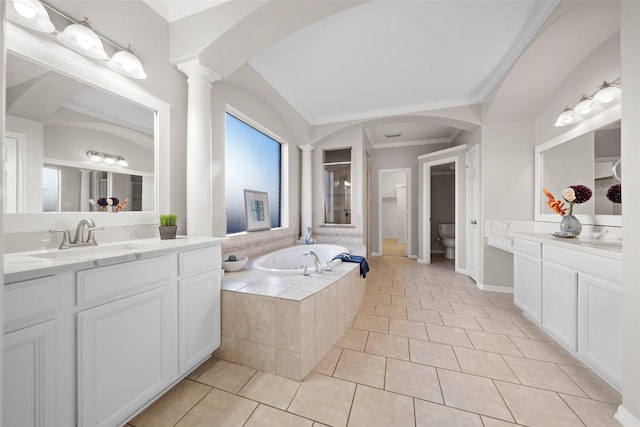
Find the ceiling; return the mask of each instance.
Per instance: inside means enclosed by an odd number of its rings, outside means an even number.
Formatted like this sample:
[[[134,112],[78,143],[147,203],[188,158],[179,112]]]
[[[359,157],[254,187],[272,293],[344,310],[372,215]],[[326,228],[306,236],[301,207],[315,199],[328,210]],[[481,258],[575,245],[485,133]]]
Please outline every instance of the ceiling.
[[[394,116],[441,108],[481,103],[504,76],[559,1],[556,0],[374,0],[321,20],[282,39],[250,60],[250,64],[312,125]],[[425,124],[394,123],[366,130],[374,145],[398,142],[410,145],[416,141],[432,142],[444,138],[454,138],[459,130],[450,127]],[[163,16],[170,21],[221,4],[224,0],[206,2],[190,0],[145,0],[151,7],[165,10]],[[399,133],[400,137],[388,138],[383,135]]]

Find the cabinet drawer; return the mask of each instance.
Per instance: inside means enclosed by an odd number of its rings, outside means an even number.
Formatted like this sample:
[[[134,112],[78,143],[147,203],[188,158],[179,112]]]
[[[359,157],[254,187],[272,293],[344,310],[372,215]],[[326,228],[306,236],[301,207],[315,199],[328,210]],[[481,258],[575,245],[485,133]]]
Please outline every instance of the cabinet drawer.
[[[178,254],[179,260],[179,276],[191,275],[215,269],[221,268],[221,249],[219,245],[183,252]]]
[[[514,239],[513,248],[513,252],[516,253],[526,254],[536,258],[541,258],[542,251],[541,250],[541,244],[537,242],[527,241],[529,240]]]
[[[105,302],[110,299],[131,295],[144,290],[166,285],[171,278],[175,259],[172,254],[159,257],[86,270],[77,272],[77,305],[81,305],[94,302]]]
[[[5,287],[5,302],[4,319],[6,323],[6,329],[11,329],[12,325],[38,319],[44,316],[50,316],[54,313],[56,304],[56,279],[54,275],[42,278],[36,279],[10,284]]]
[[[545,261],[549,261],[572,268],[579,272],[588,274],[605,279],[621,286],[622,280],[622,261],[611,259],[596,255],[589,254],[557,247],[550,245],[545,245],[543,257]]]

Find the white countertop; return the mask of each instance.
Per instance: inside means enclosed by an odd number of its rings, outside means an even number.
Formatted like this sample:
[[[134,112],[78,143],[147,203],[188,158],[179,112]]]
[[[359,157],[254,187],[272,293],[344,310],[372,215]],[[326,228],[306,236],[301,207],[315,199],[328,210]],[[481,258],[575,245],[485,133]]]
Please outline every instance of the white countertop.
[[[618,260],[622,261],[622,240],[617,240],[595,239],[587,235],[582,235],[572,238],[565,238],[555,237],[549,232],[526,231],[522,230],[494,230],[489,231],[487,235],[489,239],[489,245],[505,250],[505,248],[499,245],[492,244],[491,239],[508,239],[512,241],[517,238],[555,246],[590,254]]]
[[[58,249],[11,253],[4,254],[4,282],[9,283],[59,273],[64,271],[98,267],[152,257],[174,252],[181,249],[194,249],[223,243],[227,238],[189,236],[177,236],[177,239],[163,240],[157,238],[143,239],[101,244],[97,246],[74,247],[63,250]]]

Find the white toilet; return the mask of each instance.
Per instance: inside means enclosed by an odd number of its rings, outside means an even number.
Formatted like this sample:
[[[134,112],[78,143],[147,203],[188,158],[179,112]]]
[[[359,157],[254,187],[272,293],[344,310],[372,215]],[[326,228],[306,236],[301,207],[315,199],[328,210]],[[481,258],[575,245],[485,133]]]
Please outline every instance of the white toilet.
[[[437,230],[439,235],[440,241],[445,248],[445,252],[444,256],[448,259],[455,259],[455,224],[437,224]]]

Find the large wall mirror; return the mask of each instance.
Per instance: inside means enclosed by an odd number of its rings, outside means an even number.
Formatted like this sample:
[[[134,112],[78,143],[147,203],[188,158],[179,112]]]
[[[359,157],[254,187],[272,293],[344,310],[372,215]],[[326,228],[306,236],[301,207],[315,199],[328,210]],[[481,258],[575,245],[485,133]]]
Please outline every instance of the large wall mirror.
[[[168,104],[152,95],[138,83],[115,73],[104,66],[65,48],[48,35],[35,34],[7,22],[7,74],[5,92],[7,101],[5,115],[6,133],[3,140],[3,156],[6,170],[5,177],[5,230],[9,232],[39,231],[62,227],[74,227],[80,218],[90,217],[99,225],[125,225],[157,223],[158,212],[169,212],[169,126],[170,108]],[[113,197],[127,202],[126,207],[114,214],[89,201]]]
[[[113,197],[121,202],[122,211],[155,211],[155,111],[42,66],[13,54],[7,54],[6,102],[5,168],[6,172],[5,193],[12,196],[6,199],[5,213],[75,212],[106,211],[105,207],[90,202]]]
[[[622,172],[620,121],[619,109],[615,109],[582,127],[578,127],[551,141],[536,147],[536,205],[535,219],[541,221],[559,221],[559,215],[552,213],[546,202],[547,198],[541,194],[542,189],[546,189],[558,199],[562,198],[562,190],[570,185],[582,184],[590,188],[593,194],[590,200],[584,203],[574,205],[573,212],[584,224],[621,226],[622,203],[620,198],[616,197],[617,186],[621,185]]]

